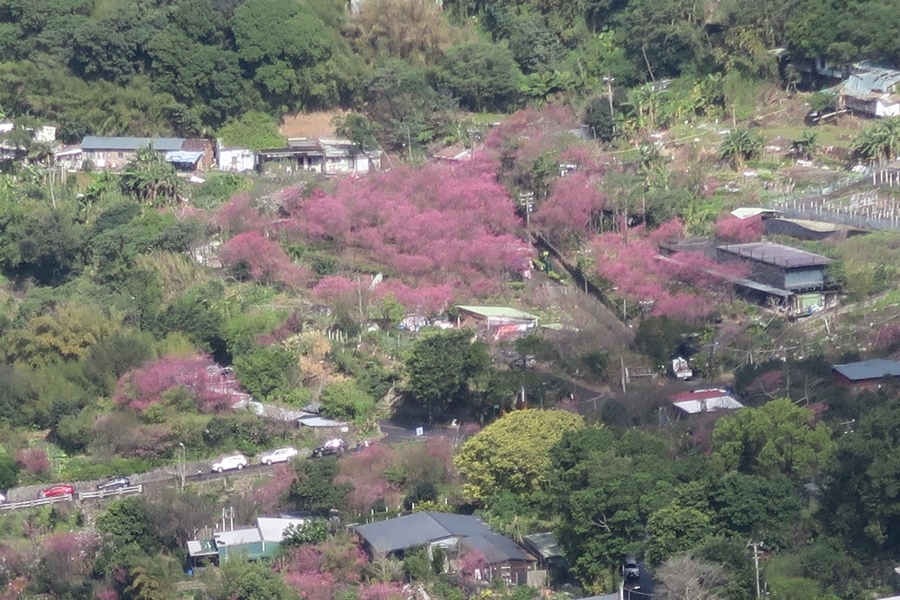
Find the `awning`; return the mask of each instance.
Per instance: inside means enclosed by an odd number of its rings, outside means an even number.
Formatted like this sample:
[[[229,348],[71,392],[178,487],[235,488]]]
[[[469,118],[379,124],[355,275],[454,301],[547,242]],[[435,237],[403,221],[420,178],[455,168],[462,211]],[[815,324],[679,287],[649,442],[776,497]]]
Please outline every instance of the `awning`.
[[[205,152],[199,151],[170,151],[165,154],[165,160],[171,163],[192,164],[196,164],[203,156]]]

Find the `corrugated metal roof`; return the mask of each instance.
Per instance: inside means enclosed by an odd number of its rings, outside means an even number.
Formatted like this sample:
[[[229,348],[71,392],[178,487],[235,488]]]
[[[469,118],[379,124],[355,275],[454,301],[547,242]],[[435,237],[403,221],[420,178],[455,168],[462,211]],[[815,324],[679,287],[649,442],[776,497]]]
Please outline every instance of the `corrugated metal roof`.
[[[262,541],[280,543],[283,539],[285,529],[290,526],[295,526],[302,525],[307,522],[307,519],[297,518],[275,518],[259,517],[257,520],[257,525]]]
[[[789,268],[812,266],[822,266],[830,264],[832,260],[826,257],[788,246],[767,242],[757,242],[753,243],[737,244],[719,246],[717,249],[734,255],[764,263]]]
[[[900,82],[900,71],[878,67],[864,62],[853,66],[849,76],[842,86],[841,93],[854,96],[863,97],[871,95],[875,96],[891,92],[892,88]]]
[[[258,528],[248,528],[229,531],[216,532],[214,536],[217,547],[226,546],[230,546],[246,544],[262,541]]]
[[[762,215],[769,215],[778,214],[778,211],[770,209],[754,207],[741,207],[731,211],[731,215],[732,215],[740,219],[744,219]]]
[[[457,308],[466,312],[486,318],[505,318],[529,320],[535,320],[537,317],[529,313],[513,308],[507,307],[485,306],[470,306],[458,305]]]
[[[114,137],[86,136],[81,143],[82,149],[87,151],[94,150],[127,151],[133,151],[151,146],[156,150],[163,151],[170,151],[181,150],[182,146],[184,142],[184,138],[157,138],[135,137]]]
[[[837,365],[833,366],[833,370],[852,381],[858,381],[874,379],[879,379],[883,377],[896,377],[900,376],[900,362],[884,359],[872,359],[869,360]]]

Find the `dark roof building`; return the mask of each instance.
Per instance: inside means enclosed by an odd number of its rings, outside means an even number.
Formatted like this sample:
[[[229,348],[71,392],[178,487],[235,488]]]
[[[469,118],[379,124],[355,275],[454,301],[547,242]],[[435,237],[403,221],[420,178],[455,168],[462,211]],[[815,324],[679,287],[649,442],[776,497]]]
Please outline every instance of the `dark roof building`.
[[[774,305],[790,315],[810,314],[825,307],[834,298],[826,274],[826,267],[834,261],[829,258],[788,246],[765,241],[752,243],[717,246],[717,260],[724,263],[735,262],[743,264],[749,272],[746,277],[735,281],[738,288],[746,295],[764,305]]]
[[[357,532],[375,553],[390,554],[408,549],[437,543],[446,540],[454,541],[458,538],[493,533],[481,520],[471,516],[432,512],[421,512],[392,519],[356,527]]]
[[[848,387],[863,389],[878,387],[885,377],[900,377],[900,362],[886,359],[873,359],[857,362],[835,365],[832,370],[835,383]]]
[[[434,512],[421,512],[370,524],[356,526],[355,530],[371,555],[401,554],[406,551],[419,548],[426,548],[430,556],[434,547],[456,550],[449,553],[451,557],[450,564],[451,570],[461,555],[476,551],[484,560],[485,567],[476,573],[476,578],[487,580],[500,577],[509,583],[522,584],[528,583],[528,574],[534,572],[536,560],[510,539],[493,532],[478,517]]]

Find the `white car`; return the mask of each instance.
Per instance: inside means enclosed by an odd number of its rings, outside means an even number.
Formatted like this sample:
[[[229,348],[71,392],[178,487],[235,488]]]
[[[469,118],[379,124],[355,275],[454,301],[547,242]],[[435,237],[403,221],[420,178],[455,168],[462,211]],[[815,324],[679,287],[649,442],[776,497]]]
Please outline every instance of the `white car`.
[[[270,451],[265,453],[260,456],[260,462],[266,465],[270,465],[274,463],[287,462],[296,457],[299,453],[297,449],[293,447],[286,447]]]
[[[211,469],[214,472],[220,473],[226,470],[242,469],[250,464],[247,457],[241,454],[237,454],[220,458],[217,462],[213,463]]]

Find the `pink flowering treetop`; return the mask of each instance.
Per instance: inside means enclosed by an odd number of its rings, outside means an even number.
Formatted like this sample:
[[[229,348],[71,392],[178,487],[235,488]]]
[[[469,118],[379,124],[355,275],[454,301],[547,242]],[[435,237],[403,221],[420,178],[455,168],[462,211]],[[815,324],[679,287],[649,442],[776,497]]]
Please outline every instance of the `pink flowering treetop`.
[[[688,320],[695,320],[707,316],[719,301],[726,297],[735,279],[745,276],[744,269],[737,263],[720,264],[700,252],[679,252],[669,256],[660,256],[659,244],[678,235],[682,231],[680,223],[670,222],[652,232],[636,229],[622,233],[609,232],[595,237],[590,245],[595,260],[594,273],[611,284],[616,295],[641,304],[652,315],[665,315]]]
[[[178,389],[183,389],[195,403],[199,411],[207,413],[218,412],[229,409],[242,394],[239,386],[232,376],[223,374],[208,355],[196,355],[187,357],[166,356],[150,362],[123,375],[117,383],[114,400],[120,405],[142,413],[152,405],[165,402],[166,393]]]
[[[496,181],[495,164],[483,158],[459,166],[429,165],[419,169],[401,168],[359,179],[341,180],[332,194],[318,189],[308,197],[298,197],[282,206],[288,217],[278,222],[286,240],[329,247],[343,256],[345,264],[368,271],[384,273],[384,293],[390,292],[411,311],[425,305],[430,309],[445,306],[457,295],[463,297],[495,291],[504,280],[518,273],[532,256],[532,249],[522,237],[522,222],[504,188]],[[323,299],[360,292],[354,281],[328,277],[314,286],[314,293]]]
[[[759,241],[763,234],[763,224],[762,219],[759,215],[742,219],[729,214],[718,219],[715,225],[716,238],[724,242],[737,243],[746,243]]]
[[[235,236],[223,244],[219,251],[219,257],[223,265],[239,278],[248,278],[267,284],[280,283],[291,289],[300,289],[312,278],[309,270],[293,263],[281,247],[258,231],[248,231]]]

